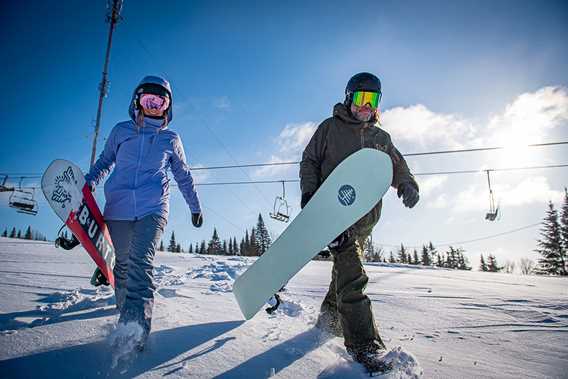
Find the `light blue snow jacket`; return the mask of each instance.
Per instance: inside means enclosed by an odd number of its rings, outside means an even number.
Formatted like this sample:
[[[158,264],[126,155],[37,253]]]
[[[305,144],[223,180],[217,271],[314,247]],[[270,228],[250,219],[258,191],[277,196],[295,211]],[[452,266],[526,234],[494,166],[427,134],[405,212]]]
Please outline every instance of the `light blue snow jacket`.
[[[150,214],[159,214],[167,219],[169,211],[169,181],[167,170],[170,169],[192,213],[201,213],[200,204],[180,138],[177,133],[161,126],[161,120],[144,118],[143,127],[136,124],[136,112],[134,108],[135,89],[129,111],[132,120],[118,123],[112,130],[98,159],[85,178],[87,183],[98,185],[112,169],[111,174],[104,187],[106,202],[104,212],[105,220],[136,220]],[[172,93],[168,82],[158,77],[145,77],[137,88],[144,83],[158,83]],[[170,105],[167,120],[171,121],[172,114]]]

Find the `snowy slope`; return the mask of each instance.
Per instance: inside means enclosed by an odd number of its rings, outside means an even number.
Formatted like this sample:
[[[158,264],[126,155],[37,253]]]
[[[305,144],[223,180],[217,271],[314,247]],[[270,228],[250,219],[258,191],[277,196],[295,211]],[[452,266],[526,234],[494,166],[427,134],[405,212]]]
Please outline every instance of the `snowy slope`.
[[[185,254],[158,253],[156,261],[156,278],[158,285],[153,328],[148,349],[130,360],[114,366],[107,341],[116,321],[112,292],[107,289],[95,289],[88,284],[94,266],[86,253],[79,248],[67,253],[46,243],[0,238],[0,378],[33,377],[135,377],[256,378],[366,378],[360,367],[350,362],[343,348],[342,340],[322,334],[312,328],[329,281],[331,264],[327,262],[311,262],[291,281],[282,296],[285,302],[275,315],[260,313],[245,324],[231,292],[233,279],[252,262],[252,258],[200,256]],[[568,378],[568,283],[565,279],[454,271],[391,265],[368,264],[366,268],[371,279],[367,289],[384,341],[410,370],[387,377],[414,377],[423,370],[423,378]]]

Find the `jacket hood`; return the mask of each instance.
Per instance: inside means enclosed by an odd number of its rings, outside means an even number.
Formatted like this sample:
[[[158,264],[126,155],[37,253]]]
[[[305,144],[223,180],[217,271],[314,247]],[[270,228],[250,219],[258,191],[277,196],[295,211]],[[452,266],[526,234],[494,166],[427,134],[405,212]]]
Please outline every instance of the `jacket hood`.
[[[129,114],[132,120],[136,121],[135,109],[136,99],[136,93],[140,87],[146,84],[156,84],[162,86],[168,93],[170,97],[170,105],[167,111],[168,122],[171,122],[173,115],[173,96],[170,84],[167,80],[161,77],[157,76],[145,76],[139,83],[134,90],[131,99],[129,109]]]

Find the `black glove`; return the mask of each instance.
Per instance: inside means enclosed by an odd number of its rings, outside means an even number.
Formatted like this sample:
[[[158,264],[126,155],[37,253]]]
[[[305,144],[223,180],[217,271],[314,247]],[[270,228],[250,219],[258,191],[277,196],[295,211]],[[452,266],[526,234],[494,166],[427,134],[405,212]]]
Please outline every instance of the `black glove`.
[[[325,250],[321,250],[318,254],[319,257],[324,258],[329,258],[331,255],[331,253],[329,249],[323,249]]]
[[[347,243],[352,234],[351,228],[349,228],[334,239],[328,246],[329,249],[338,249]]]
[[[408,182],[404,182],[406,183],[401,183],[398,187],[397,194],[399,198],[403,197],[403,203],[407,208],[412,208],[416,205],[419,200],[419,195],[418,191],[414,185]]]
[[[313,195],[315,193],[309,192],[305,193],[303,193],[301,199],[301,208],[302,210],[309,201]]]
[[[198,228],[202,226],[203,222],[203,219],[201,211],[200,213],[192,213],[192,223],[194,227]]]

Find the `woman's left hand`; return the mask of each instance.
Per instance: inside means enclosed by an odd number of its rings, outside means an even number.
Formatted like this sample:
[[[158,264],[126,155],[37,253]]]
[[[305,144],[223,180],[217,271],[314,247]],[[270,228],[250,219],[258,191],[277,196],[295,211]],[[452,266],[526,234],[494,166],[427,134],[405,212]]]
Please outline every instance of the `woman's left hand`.
[[[203,219],[201,211],[200,213],[192,213],[192,223],[194,227],[198,228],[202,226],[203,222]]]

